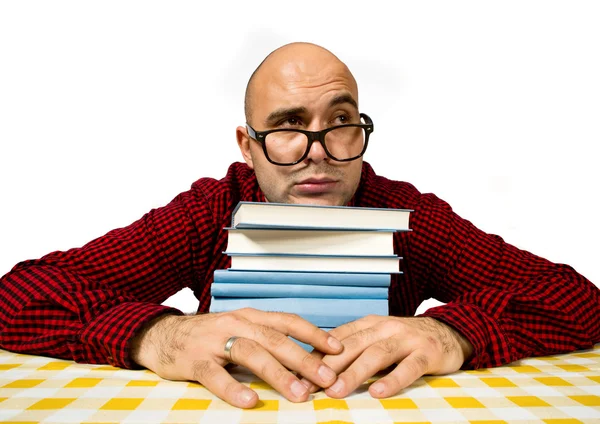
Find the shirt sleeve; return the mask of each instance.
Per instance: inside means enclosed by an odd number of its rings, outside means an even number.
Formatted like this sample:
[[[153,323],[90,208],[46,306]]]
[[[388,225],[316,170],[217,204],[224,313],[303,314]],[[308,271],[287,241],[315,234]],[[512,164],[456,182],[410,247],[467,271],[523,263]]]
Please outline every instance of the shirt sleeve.
[[[127,368],[138,367],[129,357],[129,344],[134,335],[149,321],[162,314],[182,314],[178,310],[159,305],[170,296],[203,277],[215,229],[207,201],[196,189],[181,194],[165,207],[152,210],[130,226],[114,230],[80,248],[48,254],[40,259],[21,262],[0,280],[0,347],[14,351],[58,357],[88,363],[104,363]]]
[[[425,286],[427,295],[447,304],[429,309],[422,315],[432,317],[453,327],[466,337],[474,347],[473,355],[463,365],[464,369],[498,366],[526,357],[547,355],[591,347],[600,340],[600,290],[568,265],[554,263],[504,242],[499,236],[488,234],[478,229],[470,222],[456,215],[447,203],[430,194],[423,195],[414,213],[413,230],[411,236],[410,257],[415,275]]]

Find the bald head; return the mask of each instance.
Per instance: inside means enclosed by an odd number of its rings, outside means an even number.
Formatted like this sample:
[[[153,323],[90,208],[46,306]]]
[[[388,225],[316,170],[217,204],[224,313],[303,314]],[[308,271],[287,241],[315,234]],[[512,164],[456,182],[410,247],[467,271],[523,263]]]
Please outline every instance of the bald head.
[[[324,73],[337,73],[350,80],[356,92],[356,101],[358,101],[357,95],[356,82],[346,65],[327,49],[311,43],[295,42],[280,47],[269,54],[254,71],[249,80],[246,88],[244,105],[246,122],[252,123],[254,104],[258,99],[257,93],[271,83],[282,84],[288,83],[292,84],[301,82],[305,84],[318,83],[319,77]]]

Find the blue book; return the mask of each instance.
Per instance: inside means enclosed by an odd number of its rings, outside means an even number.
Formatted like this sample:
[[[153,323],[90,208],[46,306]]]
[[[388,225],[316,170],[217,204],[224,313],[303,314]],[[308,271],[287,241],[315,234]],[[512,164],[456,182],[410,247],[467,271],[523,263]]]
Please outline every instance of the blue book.
[[[391,277],[389,273],[356,273],[306,272],[270,271],[243,271],[227,269],[214,270],[214,283],[261,284],[310,285],[339,286],[382,287],[390,287]]]
[[[276,311],[294,313],[319,327],[336,327],[371,314],[382,315],[388,315],[388,299],[330,299],[308,298],[211,298],[210,312],[224,312],[249,307],[266,311]]]
[[[388,299],[388,287],[333,286],[294,284],[259,284],[237,283],[213,283],[211,286],[211,295],[215,297],[227,297],[238,298],[242,297],[251,298],[284,298],[288,297],[305,298],[335,298],[382,299]]]

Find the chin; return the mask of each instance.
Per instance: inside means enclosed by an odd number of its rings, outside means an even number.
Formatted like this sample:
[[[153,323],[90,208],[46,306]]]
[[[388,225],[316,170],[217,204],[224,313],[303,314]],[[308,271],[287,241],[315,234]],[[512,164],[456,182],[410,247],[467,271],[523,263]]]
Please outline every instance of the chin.
[[[290,196],[286,203],[301,204],[308,204],[326,206],[341,206],[347,204],[347,202],[345,202],[338,196],[324,195],[326,196],[308,196],[296,197]]]

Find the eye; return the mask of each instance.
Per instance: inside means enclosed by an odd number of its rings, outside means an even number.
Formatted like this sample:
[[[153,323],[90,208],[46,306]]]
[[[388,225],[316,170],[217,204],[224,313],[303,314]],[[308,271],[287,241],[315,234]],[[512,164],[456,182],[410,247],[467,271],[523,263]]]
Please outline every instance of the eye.
[[[301,126],[302,122],[300,118],[296,116],[291,116],[284,119],[284,120],[277,124],[278,127],[294,127]]]
[[[336,116],[334,120],[333,121],[333,125],[341,125],[348,124],[351,122],[351,118],[349,115],[345,114],[341,114],[337,116]]]

